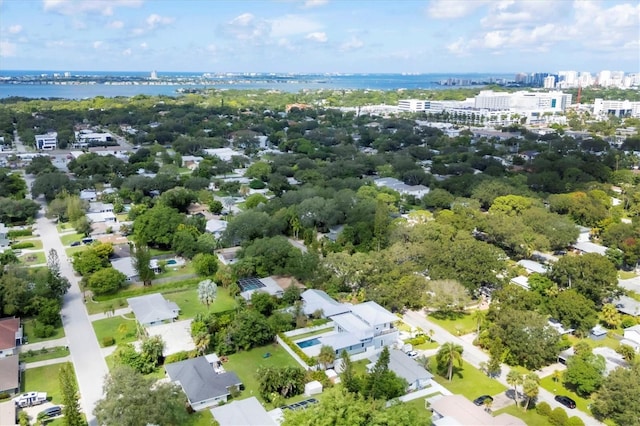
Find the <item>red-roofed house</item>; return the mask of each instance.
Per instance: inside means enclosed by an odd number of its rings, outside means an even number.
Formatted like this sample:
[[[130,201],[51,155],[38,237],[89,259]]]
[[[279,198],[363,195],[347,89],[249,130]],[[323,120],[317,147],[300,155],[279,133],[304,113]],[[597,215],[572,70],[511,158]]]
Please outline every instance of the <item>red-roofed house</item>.
[[[0,358],[17,354],[17,346],[22,345],[23,331],[20,321],[20,318],[6,318],[0,319]]]

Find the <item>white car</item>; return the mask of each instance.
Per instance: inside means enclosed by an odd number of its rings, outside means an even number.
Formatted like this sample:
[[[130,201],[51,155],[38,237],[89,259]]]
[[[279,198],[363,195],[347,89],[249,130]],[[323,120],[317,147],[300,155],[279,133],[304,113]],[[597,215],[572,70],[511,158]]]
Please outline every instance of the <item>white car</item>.
[[[418,353],[417,352],[412,350],[412,351],[407,352],[407,354],[410,358],[414,359],[418,357]]]

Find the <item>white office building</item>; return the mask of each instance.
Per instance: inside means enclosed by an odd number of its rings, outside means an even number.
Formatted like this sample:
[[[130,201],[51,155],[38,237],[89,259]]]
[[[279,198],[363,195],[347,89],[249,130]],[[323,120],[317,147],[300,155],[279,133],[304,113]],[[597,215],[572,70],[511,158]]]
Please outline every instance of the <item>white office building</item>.
[[[543,87],[546,89],[554,89],[555,87],[555,77],[553,76],[547,76],[546,78],[545,76],[543,83]]]
[[[564,111],[571,103],[572,96],[559,91],[539,92],[533,92],[521,91],[513,93],[501,92],[495,92],[489,90],[482,91],[475,98],[475,109],[499,110],[522,111],[544,111],[557,112]]]
[[[640,102],[633,102],[626,100],[622,101],[616,100],[604,100],[600,98],[594,99],[593,113],[597,116],[605,116],[614,115],[618,117],[630,116],[633,117],[640,117]]]
[[[398,100],[398,112],[421,112],[426,110],[427,101],[415,99],[407,99],[403,100]]]
[[[41,150],[55,150],[57,147],[57,132],[50,132],[40,135],[35,135],[35,139],[36,149]]]
[[[494,92],[491,90],[484,90],[479,93],[475,98],[475,109],[500,110],[508,110],[510,106],[511,93],[503,92]]]

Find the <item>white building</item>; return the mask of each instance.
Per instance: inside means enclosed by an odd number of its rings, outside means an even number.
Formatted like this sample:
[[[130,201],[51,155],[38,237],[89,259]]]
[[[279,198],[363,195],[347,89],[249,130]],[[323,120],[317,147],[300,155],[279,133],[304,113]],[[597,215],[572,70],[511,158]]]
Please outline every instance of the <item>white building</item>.
[[[97,133],[86,130],[75,131],[75,136],[76,144],[80,146],[84,145],[87,146],[93,144],[97,144],[109,142],[113,142],[114,140],[112,133]]]
[[[622,101],[618,100],[606,100],[599,98],[595,98],[593,106],[593,113],[597,116],[606,116],[613,115],[617,117],[631,116],[634,117],[640,117],[640,102],[633,102],[626,100]]]
[[[555,77],[553,76],[547,76],[546,78],[545,76],[543,83],[543,87],[546,89],[551,89],[555,88]]]
[[[393,178],[382,178],[374,180],[374,183],[379,187],[384,187],[392,189],[398,192],[403,195],[411,195],[417,198],[422,198],[430,192],[429,188],[423,185],[408,185],[397,179]]]
[[[421,112],[426,110],[427,101],[415,99],[407,99],[403,100],[398,100],[398,112]]]
[[[36,149],[41,150],[53,150],[57,148],[57,132],[47,132],[49,133],[39,135],[35,135],[35,139]]]
[[[499,110],[520,111],[539,111],[560,112],[565,110],[571,103],[572,96],[559,91],[539,92],[533,92],[521,91],[513,93],[501,92],[496,92],[489,90],[481,91],[475,98],[475,109]]]

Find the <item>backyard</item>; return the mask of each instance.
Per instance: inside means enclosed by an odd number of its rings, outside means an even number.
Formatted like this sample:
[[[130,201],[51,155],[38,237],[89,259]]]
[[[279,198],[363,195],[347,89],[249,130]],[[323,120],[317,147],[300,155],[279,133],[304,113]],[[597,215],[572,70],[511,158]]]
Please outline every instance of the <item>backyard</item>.
[[[73,232],[74,233],[69,233],[61,235],[60,234],[60,239],[62,243],[64,246],[68,246],[72,243],[75,242],[79,242],[85,237],[84,234]]]
[[[62,346],[51,348],[44,348],[36,351],[30,350],[19,354],[19,360],[22,362],[28,363],[41,361],[65,357],[70,355],[69,348]]]
[[[550,424],[549,419],[546,417],[541,415],[536,412],[535,408],[531,408],[525,412],[520,408],[515,406],[515,404],[512,404],[502,409],[493,412],[494,416],[505,413],[510,414],[521,419],[529,426],[546,426]]]
[[[137,323],[133,318],[133,314],[129,314],[126,319],[120,316],[98,320],[92,323],[96,336],[101,347],[104,347],[103,340],[106,337],[113,337],[116,345],[123,343],[133,342],[138,339],[136,333]]]
[[[180,319],[194,318],[197,313],[206,313],[207,309],[206,305],[199,301],[197,293],[197,287],[191,288],[175,292],[170,292],[164,293],[164,297],[168,300],[174,301],[181,308]],[[209,307],[209,312],[222,312],[232,310],[236,308],[236,302],[229,294],[227,289],[219,287],[216,300]]]
[[[46,263],[46,257],[44,251],[37,251],[33,252],[27,253],[18,257],[18,259],[22,264],[27,265],[37,265]]]
[[[477,322],[473,315],[469,313],[460,313],[456,312],[449,315],[445,315],[438,313],[433,313],[429,314],[428,319],[442,327],[452,334],[458,336],[471,333],[477,331]]]
[[[264,403],[259,393],[259,387],[258,382],[255,376],[259,367],[266,366],[282,367],[289,366],[300,366],[279,344],[273,344],[272,345],[255,348],[248,351],[242,351],[228,356],[228,362],[223,364],[225,370],[235,372],[241,380],[245,389],[237,399],[245,399],[254,396]],[[263,356],[267,353],[271,354],[268,358]]]
[[[440,374],[434,373],[434,380],[449,390],[454,394],[460,394],[471,400],[472,400],[483,394],[496,395],[506,391],[506,387],[497,381],[490,378],[485,374],[468,363],[463,361],[462,368],[455,364],[454,365],[452,380],[448,382],[447,378],[441,376]],[[435,357],[430,357],[430,371],[436,372],[436,362]]]
[[[35,319],[31,318],[29,319],[24,319],[22,323],[24,335],[27,337],[28,343],[35,343],[47,340],[59,339],[65,336],[64,330],[62,326],[58,327],[54,329],[54,333],[51,337],[42,338],[36,337],[34,331],[35,323]]]

